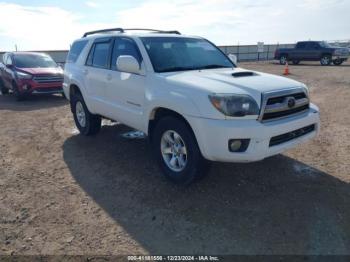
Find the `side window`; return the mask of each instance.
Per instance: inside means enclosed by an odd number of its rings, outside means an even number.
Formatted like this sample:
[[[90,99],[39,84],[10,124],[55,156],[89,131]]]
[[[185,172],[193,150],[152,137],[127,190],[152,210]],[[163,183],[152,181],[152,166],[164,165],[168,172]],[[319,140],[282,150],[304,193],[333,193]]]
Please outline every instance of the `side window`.
[[[111,46],[110,42],[96,42],[92,47],[86,62],[87,65],[100,68],[109,68],[109,58],[110,46]]]
[[[2,56],[2,60],[3,64],[6,64],[7,54],[6,53]]]
[[[6,64],[9,65],[13,65],[13,60],[11,56],[9,55],[7,58]]]
[[[142,58],[139,50],[136,44],[132,39],[126,38],[120,37],[122,38],[116,38],[114,44],[112,56],[112,61],[111,68],[116,71],[116,62],[118,57],[122,55],[129,55],[134,57],[140,63],[142,62]]]
[[[71,48],[67,57],[66,63],[75,63],[77,60],[82,51],[88,42],[89,41],[86,40],[82,41],[78,41],[74,43],[73,44]]]
[[[315,50],[313,49],[319,49],[320,46],[319,45],[317,42],[310,42],[309,44],[308,42],[307,49]]]
[[[306,43],[304,42],[299,42],[298,44],[297,42],[296,49],[305,49],[306,45]]]

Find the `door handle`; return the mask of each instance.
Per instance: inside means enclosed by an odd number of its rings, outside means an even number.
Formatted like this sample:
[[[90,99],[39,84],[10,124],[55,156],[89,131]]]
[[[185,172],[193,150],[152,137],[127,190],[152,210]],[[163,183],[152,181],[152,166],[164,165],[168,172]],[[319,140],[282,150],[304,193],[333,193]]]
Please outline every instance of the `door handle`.
[[[83,74],[87,75],[88,74],[88,70],[86,69],[84,69],[83,72]]]
[[[112,78],[112,75],[111,74],[107,74],[107,79],[109,82]]]

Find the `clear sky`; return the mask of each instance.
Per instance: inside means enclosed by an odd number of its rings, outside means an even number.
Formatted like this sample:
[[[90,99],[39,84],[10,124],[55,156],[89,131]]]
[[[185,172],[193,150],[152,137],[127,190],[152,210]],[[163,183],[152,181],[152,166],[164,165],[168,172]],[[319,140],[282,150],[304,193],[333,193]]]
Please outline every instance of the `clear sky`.
[[[268,43],[288,43],[300,40],[337,40],[350,39],[350,0],[286,0],[282,1],[272,0],[176,0],[172,1],[162,0],[107,0],[103,1],[91,0],[34,0],[28,1],[20,0],[3,2],[0,0],[0,50],[13,50],[16,43],[19,50],[59,50],[68,49],[73,40],[80,37],[85,31],[113,27],[142,27],[169,30],[178,30],[185,34],[202,36],[219,45],[256,44],[259,40]]]

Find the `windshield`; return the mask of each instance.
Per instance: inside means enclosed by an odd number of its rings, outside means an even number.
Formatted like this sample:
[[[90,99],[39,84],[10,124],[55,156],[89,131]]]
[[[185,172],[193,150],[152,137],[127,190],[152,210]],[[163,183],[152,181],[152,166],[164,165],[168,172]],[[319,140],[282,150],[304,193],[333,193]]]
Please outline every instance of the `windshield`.
[[[153,66],[155,72],[168,72],[188,70],[208,69],[219,68],[231,68],[235,66],[233,64],[225,54],[221,52],[218,48],[206,40],[202,39],[171,37],[142,37],[141,39],[147,51]]]
[[[323,41],[319,43],[321,47],[328,48],[330,48],[335,47],[333,46],[328,43],[324,41]]]
[[[28,54],[24,54],[26,55],[20,54],[22,55],[15,55],[14,58],[14,62],[16,67],[23,68],[50,68],[57,67],[56,63],[50,56],[44,55]]]

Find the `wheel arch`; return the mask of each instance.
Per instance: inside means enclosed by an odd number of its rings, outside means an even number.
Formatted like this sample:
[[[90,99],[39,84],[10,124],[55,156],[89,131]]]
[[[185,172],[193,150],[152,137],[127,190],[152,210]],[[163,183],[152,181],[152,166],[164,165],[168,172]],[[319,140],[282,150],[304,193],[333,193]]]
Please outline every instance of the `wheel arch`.
[[[89,102],[87,98],[85,93],[84,93],[82,88],[77,84],[75,83],[71,83],[69,86],[68,93],[69,91],[69,100],[72,101],[72,96],[78,93],[82,96],[89,111],[93,113],[95,113],[95,111],[91,107]]]
[[[322,54],[321,52],[320,59],[322,58],[322,57],[327,55],[328,56],[332,56],[332,54],[328,52],[323,52]]]
[[[188,127],[192,133],[198,145],[198,140],[194,131],[190,123],[186,117],[182,114],[172,109],[164,107],[156,107],[151,110],[149,117],[148,126],[147,130],[150,141],[152,141],[153,137],[153,132],[156,125],[159,120],[165,117],[170,116],[177,118],[183,121]]]

